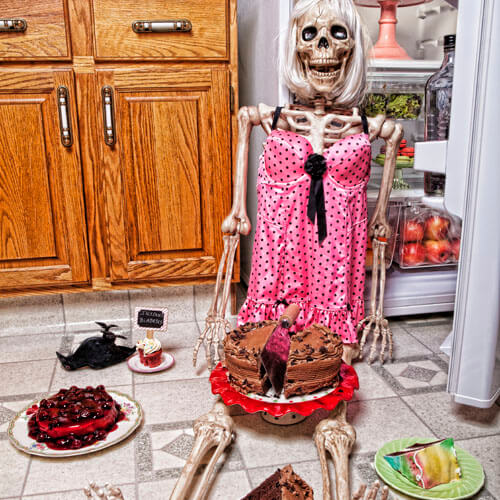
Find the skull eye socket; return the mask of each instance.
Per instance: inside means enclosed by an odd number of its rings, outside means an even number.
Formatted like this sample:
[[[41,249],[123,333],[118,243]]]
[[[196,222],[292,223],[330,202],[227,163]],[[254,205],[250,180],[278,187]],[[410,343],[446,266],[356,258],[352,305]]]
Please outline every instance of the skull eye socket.
[[[302,39],[305,41],[309,41],[313,40],[317,33],[317,29],[313,26],[310,26],[303,29],[302,34]]]
[[[348,37],[347,31],[345,27],[338,25],[333,25],[331,29],[331,33],[334,38],[340,40],[346,40]]]

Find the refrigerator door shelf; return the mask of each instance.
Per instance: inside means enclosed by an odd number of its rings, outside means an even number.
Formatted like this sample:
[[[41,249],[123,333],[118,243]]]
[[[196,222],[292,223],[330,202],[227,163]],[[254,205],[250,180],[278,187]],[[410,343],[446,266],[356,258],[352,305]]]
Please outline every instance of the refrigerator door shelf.
[[[418,171],[433,172],[433,173],[444,174],[446,173],[446,166],[448,145],[448,141],[429,141],[425,142],[416,142],[415,146],[414,169]]]

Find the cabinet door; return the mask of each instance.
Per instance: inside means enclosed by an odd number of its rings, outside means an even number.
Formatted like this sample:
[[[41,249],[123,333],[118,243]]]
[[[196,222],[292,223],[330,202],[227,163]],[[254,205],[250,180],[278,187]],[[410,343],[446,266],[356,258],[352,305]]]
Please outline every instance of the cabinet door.
[[[215,275],[222,250],[220,226],[229,209],[231,194],[231,165],[228,69],[213,68],[199,69],[174,67],[133,70],[97,71],[100,88],[108,84],[113,89],[116,138],[115,146],[103,146],[106,206],[109,234],[110,275],[112,281],[135,281],[177,279],[191,280]]]
[[[88,281],[89,275],[85,230],[81,172],[79,158],[76,116],[75,112],[73,75],[71,70],[41,71],[0,69],[0,290],[70,284]],[[61,86],[67,89],[67,121],[72,127],[73,144],[67,147],[62,144],[58,103],[58,90]]]

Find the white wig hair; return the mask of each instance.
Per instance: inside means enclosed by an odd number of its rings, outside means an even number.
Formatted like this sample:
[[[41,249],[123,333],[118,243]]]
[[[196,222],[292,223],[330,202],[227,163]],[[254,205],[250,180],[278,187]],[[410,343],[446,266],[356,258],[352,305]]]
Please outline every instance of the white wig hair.
[[[370,44],[369,36],[361,20],[352,0],[297,0],[291,15],[288,30],[288,40],[285,44],[280,64],[283,81],[292,93],[296,95],[299,101],[307,104],[318,95],[305,78],[304,69],[297,52],[297,24],[301,17],[317,5],[326,4],[332,7],[336,16],[345,22],[350,32],[354,45],[346,68],[344,84],[332,95],[325,97],[335,105],[344,108],[351,108],[360,105],[365,95],[367,83],[366,77]]]

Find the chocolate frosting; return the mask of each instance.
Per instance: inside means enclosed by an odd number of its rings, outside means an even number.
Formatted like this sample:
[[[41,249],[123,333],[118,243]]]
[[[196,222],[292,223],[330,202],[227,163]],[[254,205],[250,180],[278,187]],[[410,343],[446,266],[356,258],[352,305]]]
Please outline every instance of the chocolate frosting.
[[[326,327],[318,324],[314,324],[302,332],[292,335],[290,351],[285,378],[284,393],[286,397],[308,394],[324,387],[333,387],[337,384],[343,350],[341,338]],[[225,364],[229,372],[229,380],[235,389],[244,393],[253,392],[264,394],[269,386],[269,382],[261,367],[260,355],[269,337],[278,323],[274,321],[266,321],[258,323],[248,323],[230,332],[225,338],[223,344],[225,356]]]

